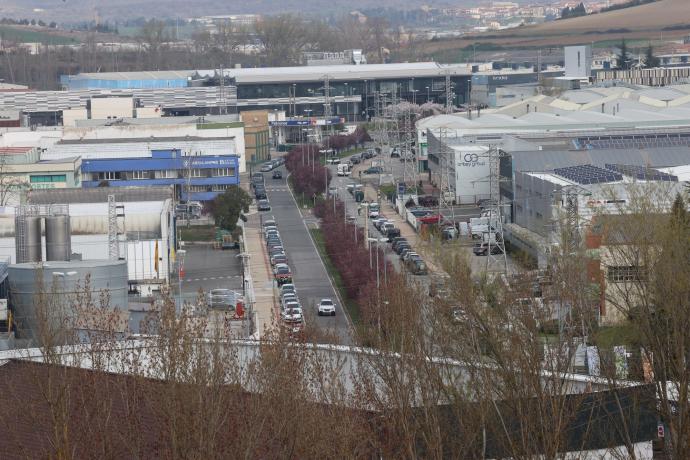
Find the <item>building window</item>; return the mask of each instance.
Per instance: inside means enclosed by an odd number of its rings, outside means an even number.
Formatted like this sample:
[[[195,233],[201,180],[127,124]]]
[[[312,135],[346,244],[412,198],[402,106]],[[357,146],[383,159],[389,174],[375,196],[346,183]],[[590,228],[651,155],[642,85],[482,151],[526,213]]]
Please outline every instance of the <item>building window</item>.
[[[154,176],[157,179],[170,179],[177,178],[177,171],[173,170],[159,170],[155,171]]]
[[[635,266],[607,266],[607,277],[608,281],[612,282],[643,281],[646,277],[646,271],[644,268]]]
[[[150,175],[148,171],[133,171],[132,174],[132,179],[139,180],[145,179],[149,179]]]
[[[195,178],[205,177],[204,171],[202,169],[196,168],[192,168],[188,170],[188,173],[190,177],[197,177]]]
[[[213,176],[220,177],[231,177],[235,175],[235,169],[233,168],[215,168],[213,171]]]
[[[224,184],[218,184],[212,186],[212,191],[217,192],[223,192],[227,190],[232,185]]]
[[[66,175],[62,174],[63,175],[42,175],[30,176],[30,183],[43,183],[66,182]]]
[[[119,180],[123,177],[121,172],[108,171],[110,172],[101,172],[97,173],[97,180]]]

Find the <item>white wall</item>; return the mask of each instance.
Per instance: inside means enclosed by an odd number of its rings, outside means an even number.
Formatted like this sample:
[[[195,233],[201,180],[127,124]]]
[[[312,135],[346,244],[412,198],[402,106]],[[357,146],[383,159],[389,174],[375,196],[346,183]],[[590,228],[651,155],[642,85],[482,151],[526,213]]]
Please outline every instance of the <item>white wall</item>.
[[[469,146],[453,146],[455,173],[455,185],[456,201],[462,204],[474,204],[478,199],[487,198],[490,193],[489,173],[488,148],[483,146]]]
[[[564,48],[565,58],[565,77],[570,78],[589,78],[591,74],[592,57],[591,48],[590,46],[568,46]]]
[[[104,98],[93,97],[91,100],[91,119],[125,118],[131,118],[133,115],[133,97],[102,97]]]

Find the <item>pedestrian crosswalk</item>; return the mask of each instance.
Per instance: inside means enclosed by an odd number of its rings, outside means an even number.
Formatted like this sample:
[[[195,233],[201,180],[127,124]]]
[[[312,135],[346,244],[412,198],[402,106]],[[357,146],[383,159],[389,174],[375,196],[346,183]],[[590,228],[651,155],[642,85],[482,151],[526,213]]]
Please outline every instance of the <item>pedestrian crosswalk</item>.
[[[267,191],[280,192],[284,192],[288,191],[288,188],[286,187],[267,187],[266,189]]]

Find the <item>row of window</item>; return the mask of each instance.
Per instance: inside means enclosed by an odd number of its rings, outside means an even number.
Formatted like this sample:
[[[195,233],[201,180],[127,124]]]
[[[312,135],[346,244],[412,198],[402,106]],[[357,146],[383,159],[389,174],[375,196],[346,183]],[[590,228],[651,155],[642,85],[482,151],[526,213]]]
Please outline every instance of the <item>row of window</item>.
[[[210,168],[206,169],[194,168],[187,170],[163,170],[115,171],[92,173],[92,180],[139,180],[162,179],[175,179],[191,177],[194,178],[219,177],[234,177],[236,173],[234,166],[226,168]]]
[[[65,174],[59,174],[55,175],[34,175],[30,176],[30,183],[34,184],[35,183],[53,183],[57,182],[59,183],[63,183],[67,181]]]
[[[646,270],[644,267],[632,266],[607,266],[607,279],[611,282],[620,282],[643,281],[647,278]]]
[[[232,185],[224,184],[218,184],[214,185],[193,185],[189,187],[189,192],[193,193],[198,192],[223,192],[228,189]],[[183,191],[187,191],[187,187],[183,187]]]

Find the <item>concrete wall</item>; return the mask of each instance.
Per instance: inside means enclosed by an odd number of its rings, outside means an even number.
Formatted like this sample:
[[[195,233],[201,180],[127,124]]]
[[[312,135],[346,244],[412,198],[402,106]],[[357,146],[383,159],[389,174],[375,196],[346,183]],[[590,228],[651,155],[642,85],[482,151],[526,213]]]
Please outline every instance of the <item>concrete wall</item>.
[[[103,98],[91,98],[91,106],[90,119],[96,119],[121,118],[128,118],[133,116],[133,97],[105,97]]]

